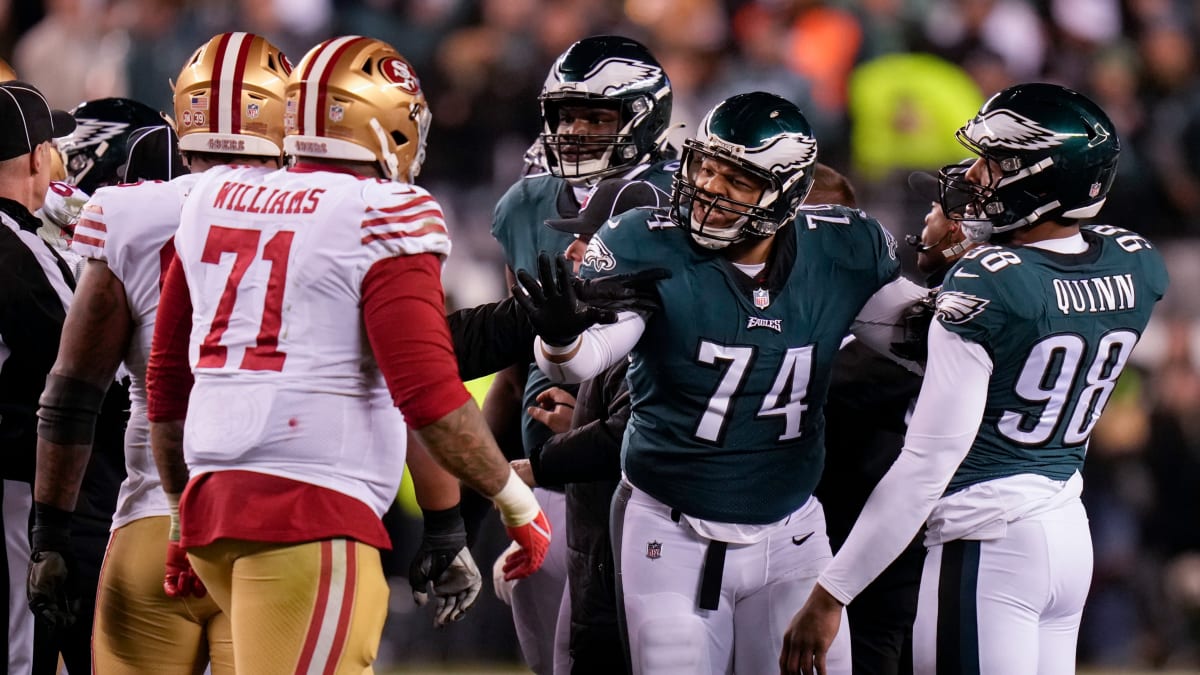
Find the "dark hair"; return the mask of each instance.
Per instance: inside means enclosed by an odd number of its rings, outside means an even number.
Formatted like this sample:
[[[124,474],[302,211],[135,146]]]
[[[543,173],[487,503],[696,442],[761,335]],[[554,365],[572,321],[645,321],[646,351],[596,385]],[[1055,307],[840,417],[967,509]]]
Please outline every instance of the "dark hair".
[[[814,184],[805,200],[806,204],[837,204],[857,209],[857,200],[854,188],[845,176],[825,164],[816,163],[814,173]]]

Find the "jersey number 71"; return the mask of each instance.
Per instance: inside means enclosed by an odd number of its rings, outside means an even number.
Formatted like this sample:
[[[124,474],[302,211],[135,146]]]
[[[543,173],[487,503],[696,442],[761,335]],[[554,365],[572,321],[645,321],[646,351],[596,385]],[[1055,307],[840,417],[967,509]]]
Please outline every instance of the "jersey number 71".
[[[214,225],[209,230],[201,258],[201,262],[220,265],[223,253],[234,253],[235,258],[207,334],[200,346],[197,367],[208,368],[221,368],[226,364],[228,348],[219,342],[229,326],[231,316],[237,302],[238,289],[249,267],[255,262],[262,233],[260,230],[230,228]],[[292,231],[279,231],[270,238],[262,249],[261,259],[270,264],[270,268],[262,313],[255,345],[246,348],[239,368],[243,370],[270,371],[281,371],[287,355],[278,349],[278,342],[289,255],[294,235]]]

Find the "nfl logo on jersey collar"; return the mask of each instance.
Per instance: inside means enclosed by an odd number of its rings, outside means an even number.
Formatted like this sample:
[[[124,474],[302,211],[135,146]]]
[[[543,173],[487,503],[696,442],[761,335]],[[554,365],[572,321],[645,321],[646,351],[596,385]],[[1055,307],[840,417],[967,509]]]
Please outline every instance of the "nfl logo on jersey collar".
[[[647,543],[646,557],[652,560],[659,559],[661,556],[662,546],[662,542],[652,541]]]
[[[753,303],[756,308],[761,309],[767,308],[770,304],[770,299],[768,291],[762,288],[757,288],[752,293]]]

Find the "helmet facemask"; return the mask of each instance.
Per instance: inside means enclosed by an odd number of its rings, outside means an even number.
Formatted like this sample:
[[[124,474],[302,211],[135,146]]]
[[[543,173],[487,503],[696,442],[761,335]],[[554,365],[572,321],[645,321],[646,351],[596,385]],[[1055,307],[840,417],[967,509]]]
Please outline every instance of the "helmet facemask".
[[[604,177],[618,173],[647,159],[638,149],[633,130],[649,112],[650,108],[641,97],[630,104],[624,104],[617,99],[545,96],[542,102],[544,126],[541,140],[547,154],[547,164],[552,174],[577,185],[594,184]],[[562,125],[561,111],[568,107],[614,111],[618,116],[616,133],[606,134],[583,134],[561,133],[557,130]]]
[[[772,236],[781,225],[774,208],[781,192],[777,177],[758,166],[705,146],[696,140],[689,139],[685,141],[679,169],[673,179],[671,217],[673,221],[687,228],[698,245],[711,250],[719,250],[750,237],[761,238]],[[758,200],[753,203],[741,201],[703,189],[696,182],[705,159],[715,160],[734,167],[763,186]]]

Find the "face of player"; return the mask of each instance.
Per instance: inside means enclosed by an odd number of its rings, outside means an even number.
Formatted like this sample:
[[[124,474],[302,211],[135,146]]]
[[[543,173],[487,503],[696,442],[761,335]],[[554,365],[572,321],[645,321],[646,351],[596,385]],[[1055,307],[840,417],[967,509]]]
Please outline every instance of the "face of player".
[[[725,200],[747,204],[757,204],[766,186],[762,179],[747,172],[732,163],[714,157],[704,156],[692,168],[692,181],[699,190],[692,204],[693,219],[702,214],[705,227],[719,229],[733,226],[746,213],[734,204],[730,204]],[[713,197],[724,198],[714,201]]]
[[[574,241],[569,245],[564,254],[566,258],[572,262],[573,266],[573,274],[578,275],[583,262],[585,253],[588,245],[592,237],[591,235],[578,235]]]
[[[925,274],[930,274],[949,264],[953,259],[946,256],[943,252],[964,239],[959,223],[945,217],[940,204],[934,203],[924,218],[924,227],[921,234],[921,243],[926,249],[918,253],[918,269]]]
[[[964,181],[987,188],[994,188],[1004,175],[999,161],[980,156],[976,159],[963,175]],[[976,204],[968,204],[966,208],[965,215],[969,217],[978,217]]]
[[[559,159],[565,164],[572,164],[599,159],[610,146],[609,141],[587,143],[587,136],[613,136],[620,130],[620,112],[616,108],[578,105],[565,105],[559,108],[559,117],[556,133],[565,136],[564,142],[558,149]],[[577,138],[580,143],[571,143],[572,137]]]

